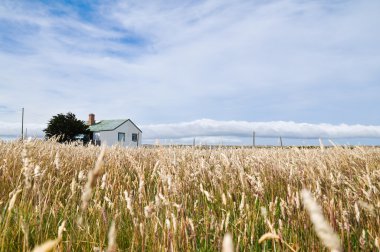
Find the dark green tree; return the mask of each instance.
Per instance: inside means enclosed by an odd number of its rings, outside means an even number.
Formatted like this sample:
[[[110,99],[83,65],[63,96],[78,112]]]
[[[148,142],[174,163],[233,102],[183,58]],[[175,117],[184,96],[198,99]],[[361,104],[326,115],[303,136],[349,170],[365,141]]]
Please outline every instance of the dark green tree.
[[[45,137],[48,138],[57,137],[59,142],[66,142],[75,141],[77,136],[81,134],[87,137],[90,132],[88,128],[84,121],[78,120],[74,114],[69,111],[66,115],[62,114],[55,115],[49,120],[47,128],[43,130],[45,133]]]

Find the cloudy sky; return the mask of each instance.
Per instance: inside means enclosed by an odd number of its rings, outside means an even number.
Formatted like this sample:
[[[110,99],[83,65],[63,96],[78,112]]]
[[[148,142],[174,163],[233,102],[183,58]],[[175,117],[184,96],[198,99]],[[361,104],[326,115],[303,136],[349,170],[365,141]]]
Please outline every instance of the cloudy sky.
[[[228,141],[237,141],[237,137],[246,137],[255,129],[258,135],[308,138],[319,137],[357,137],[380,138],[380,6],[379,0],[309,0],[248,0],[212,0],[208,1],[164,0],[141,1],[117,0],[92,1],[88,0],[63,0],[59,1],[39,0],[1,0],[0,5],[0,135],[18,134],[21,107],[25,107],[25,120],[30,132],[39,134],[50,117],[58,113],[74,112],[79,118],[86,120],[89,113],[96,113],[96,119],[130,118],[144,130],[146,139],[163,138],[187,139],[197,135],[205,137],[223,137]]]

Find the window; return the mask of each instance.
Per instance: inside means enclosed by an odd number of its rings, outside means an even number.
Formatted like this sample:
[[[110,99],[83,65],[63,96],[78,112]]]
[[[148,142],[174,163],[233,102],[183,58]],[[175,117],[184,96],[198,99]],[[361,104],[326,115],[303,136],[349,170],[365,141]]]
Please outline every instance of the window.
[[[125,142],[125,133],[123,133],[119,132],[118,135],[118,141],[121,142]]]
[[[133,142],[137,142],[138,140],[138,134],[136,133],[132,133],[132,140]]]
[[[93,136],[93,140],[95,145],[100,146],[101,145],[100,134],[101,133],[94,133]]]
[[[94,133],[93,136],[93,140],[98,141],[96,140],[100,140],[100,133]]]

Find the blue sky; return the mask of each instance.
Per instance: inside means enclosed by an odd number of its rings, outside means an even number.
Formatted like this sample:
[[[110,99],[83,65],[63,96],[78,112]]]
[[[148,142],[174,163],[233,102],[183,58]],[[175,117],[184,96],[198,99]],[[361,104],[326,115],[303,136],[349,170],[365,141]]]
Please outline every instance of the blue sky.
[[[0,1],[0,134],[14,134],[17,130],[21,107],[26,107],[26,121],[31,132],[38,134],[52,115],[71,111],[84,121],[89,113],[95,113],[97,119],[129,118],[151,132],[150,138],[160,137],[162,125],[197,125],[186,129],[190,134],[200,134],[194,127],[203,127],[203,135],[216,135],[206,124],[212,120],[222,127],[231,123],[266,122],[268,127],[273,129],[279,121],[303,123],[314,125],[327,124],[328,136],[335,136],[331,130],[337,125],[363,125],[361,135],[352,128],[352,137],[360,136],[380,137],[380,115],[380,32],[380,0],[349,1],[301,1],[294,0],[272,1],[215,0],[209,1],[120,1],[116,0],[94,1],[20,1]],[[233,126],[229,131],[220,134],[225,137],[242,135]],[[287,135],[288,124],[277,130],[278,134]],[[176,136],[177,128],[173,128],[172,137],[186,138],[188,134]]]

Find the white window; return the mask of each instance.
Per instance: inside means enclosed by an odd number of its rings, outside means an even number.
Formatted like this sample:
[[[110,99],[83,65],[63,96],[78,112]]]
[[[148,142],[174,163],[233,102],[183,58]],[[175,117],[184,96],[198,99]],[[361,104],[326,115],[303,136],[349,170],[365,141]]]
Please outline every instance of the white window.
[[[100,140],[100,133],[94,133],[93,136],[93,140],[98,141],[96,140]]]
[[[102,145],[101,144],[100,135],[100,133],[94,133],[93,136],[93,143],[98,146]]]
[[[118,141],[121,142],[125,142],[125,133],[119,132],[118,133]]]

